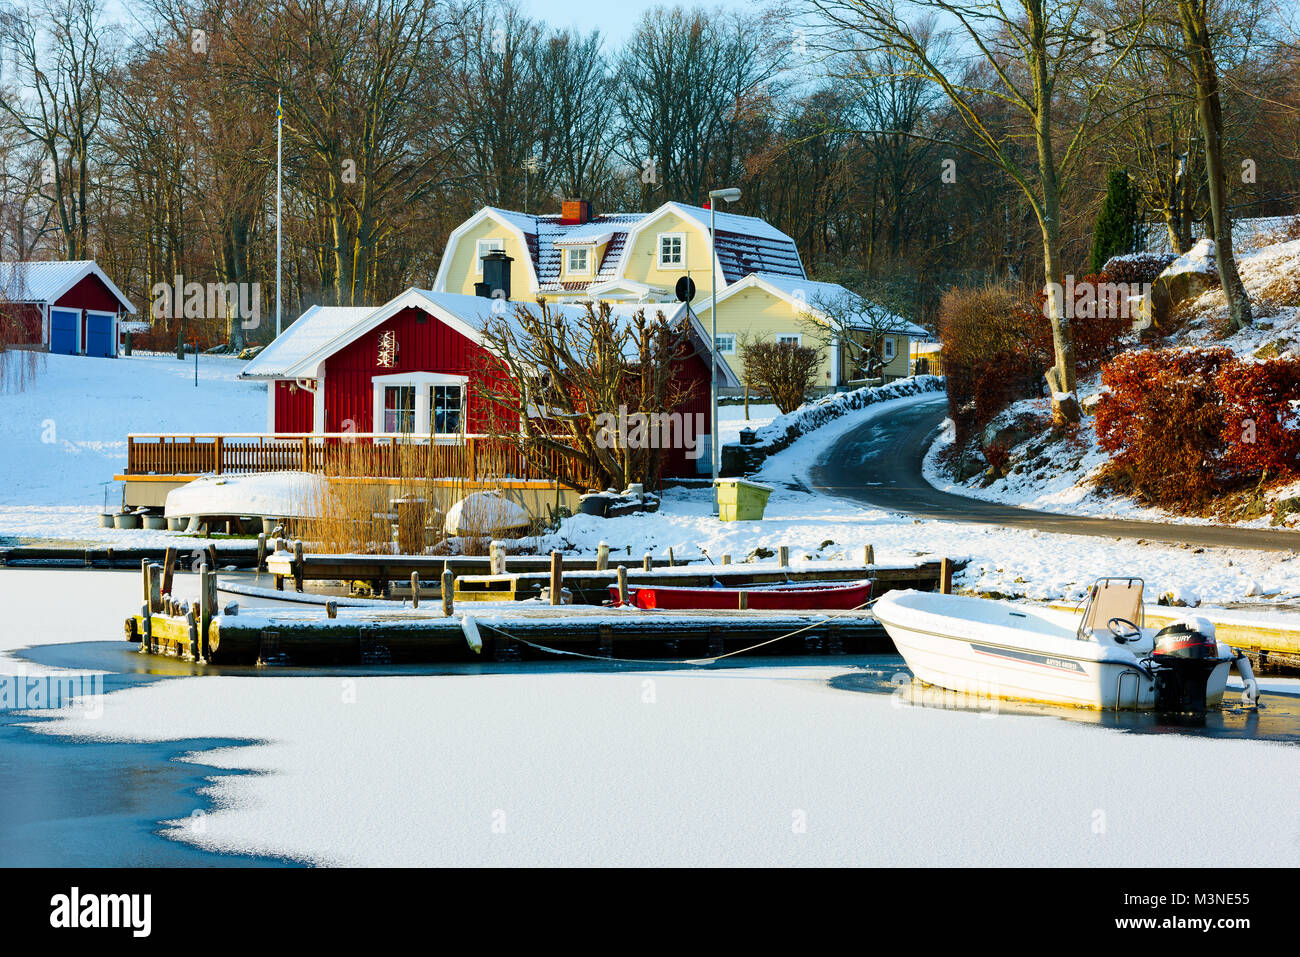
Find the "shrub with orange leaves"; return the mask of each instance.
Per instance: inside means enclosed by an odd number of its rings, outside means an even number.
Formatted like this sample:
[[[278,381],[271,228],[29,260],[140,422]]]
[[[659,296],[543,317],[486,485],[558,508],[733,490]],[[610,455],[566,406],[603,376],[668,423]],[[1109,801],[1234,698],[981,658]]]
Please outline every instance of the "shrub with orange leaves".
[[[1238,362],[1225,367],[1218,373],[1217,386],[1222,396],[1224,463],[1235,476],[1242,478],[1260,476],[1275,477],[1300,475],[1300,357],[1284,357],[1255,362]]]

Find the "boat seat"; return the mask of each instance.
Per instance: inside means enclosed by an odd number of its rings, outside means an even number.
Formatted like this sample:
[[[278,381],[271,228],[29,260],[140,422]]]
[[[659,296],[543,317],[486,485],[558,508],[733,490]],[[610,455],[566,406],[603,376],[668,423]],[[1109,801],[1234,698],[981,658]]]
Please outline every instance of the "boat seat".
[[[1118,617],[1130,621],[1143,628],[1143,580],[1134,578],[1104,578],[1098,580],[1090,587],[1084,613],[1079,625],[1078,636],[1083,639],[1096,631],[1107,629],[1109,620]]]

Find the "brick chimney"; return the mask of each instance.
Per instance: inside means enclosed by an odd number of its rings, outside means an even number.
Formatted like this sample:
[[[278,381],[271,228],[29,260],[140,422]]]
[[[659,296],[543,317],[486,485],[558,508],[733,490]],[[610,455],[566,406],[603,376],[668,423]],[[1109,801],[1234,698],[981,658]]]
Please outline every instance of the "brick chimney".
[[[572,200],[564,200],[562,204],[560,221],[561,225],[581,225],[589,222],[592,217],[591,203],[583,199],[574,199]]]

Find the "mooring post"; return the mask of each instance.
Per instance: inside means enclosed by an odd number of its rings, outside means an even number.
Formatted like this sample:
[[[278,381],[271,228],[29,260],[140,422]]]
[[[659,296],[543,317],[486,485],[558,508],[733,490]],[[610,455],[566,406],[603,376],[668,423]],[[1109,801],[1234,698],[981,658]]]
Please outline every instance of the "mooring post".
[[[454,576],[449,564],[445,562],[441,578],[441,592],[442,608],[444,616],[452,616],[454,609]]]
[[[305,572],[304,563],[303,543],[300,539],[296,539],[293,544],[293,574],[296,592],[303,592],[303,588]]]
[[[748,593],[744,590],[740,590],[738,594],[738,606],[739,610],[748,610]]]
[[[871,544],[866,544],[864,547],[863,560],[865,565],[872,566],[875,564],[874,549]]]
[[[336,619],[338,612],[338,605],[336,600],[328,600],[326,603],[326,611],[328,619]]]
[[[168,546],[165,551],[163,563],[163,577],[161,589],[164,594],[171,594],[173,590],[173,582],[174,574],[177,558],[177,553],[174,547]]]
[[[628,599],[629,595],[628,591],[627,570],[626,566],[620,564],[617,568],[617,577],[619,601],[624,605],[628,604]]]
[[[952,588],[953,572],[951,559],[945,557],[940,560],[939,583],[939,591],[944,594],[952,594]]]
[[[506,572],[506,563],[505,546],[504,542],[497,540],[490,543],[490,572],[494,575],[504,575]]]
[[[217,567],[217,549],[215,543],[213,543],[208,545],[206,549],[207,553],[207,561],[211,568],[215,571]]]
[[[162,576],[162,566],[152,562],[149,566],[149,604],[151,612],[161,612],[163,607],[162,602],[161,582]]]
[[[413,571],[411,575],[412,607],[418,610],[420,597],[420,580],[418,571]]]
[[[731,565],[731,555],[728,553],[724,553],[721,557],[721,565]]]
[[[260,571],[264,569],[265,565],[267,544],[267,540],[265,532],[258,534],[257,557],[256,570]]]
[[[142,627],[143,631],[141,645],[139,650],[142,652],[152,652],[152,633],[151,610],[148,601],[142,602]]]
[[[648,572],[652,571],[653,567],[653,561],[651,553],[648,552],[644,554],[642,565],[643,571]]]
[[[200,626],[196,618],[195,614],[192,609],[185,616],[188,629],[189,645],[189,651],[191,659],[197,662],[201,661],[200,632]]]
[[[141,558],[142,588],[142,601],[146,603],[150,600],[150,560],[147,558]]]
[[[674,553],[672,547],[669,547],[668,552],[668,563],[670,568],[675,567]]]
[[[562,575],[563,563],[562,554],[558,551],[552,551],[550,557],[550,605],[558,605],[562,604]]]
[[[206,658],[211,623],[216,611],[216,570],[205,564],[200,569],[200,611],[198,631],[198,645],[195,658],[201,660]]]
[[[789,547],[785,545],[781,545],[778,549],[778,564],[782,567],[788,567],[789,563]]]
[[[608,568],[609,546],[607,542],[602,541],[598,543],[596,562],[596,570],[602,571]]]

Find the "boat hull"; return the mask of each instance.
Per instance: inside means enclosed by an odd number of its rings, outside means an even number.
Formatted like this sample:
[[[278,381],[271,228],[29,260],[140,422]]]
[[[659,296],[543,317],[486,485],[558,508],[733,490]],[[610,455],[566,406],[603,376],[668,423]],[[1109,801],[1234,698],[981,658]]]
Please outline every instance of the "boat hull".
[[[638,586],[632,589],[629,604],[643,609],[738,609],[742,591],[746,596],[746,608],[757,610],[850,610],[862,607],[871,599],[872,582],[865,582],[816,588],[764,588],[757,586],[752,589],[724,588],[697,588],[674,586]],[[618,586],[611,586],[611,598],[618,603]]]
[[[984,698],[1003,698],[1105,710],[1154,710],[1156,698],[1155,684],[1150,672],[1132,654],[1086,641],[1064,641],[1056,637],[1038,642],[1029,637],[1019,641],[1009,640],[1003,629],[989,628],[987,634],[947,634],[903,620],[877,605],[877,614],[913,674],[923,682],[959,693]],[[1221,703],[1231,661],[1225,658],[1213,669],[1207,682],[1207,706],[1216,707]]]

